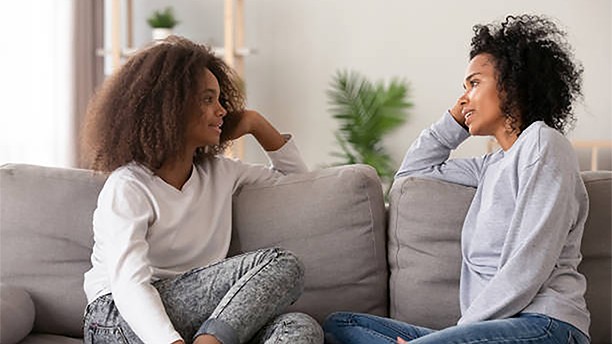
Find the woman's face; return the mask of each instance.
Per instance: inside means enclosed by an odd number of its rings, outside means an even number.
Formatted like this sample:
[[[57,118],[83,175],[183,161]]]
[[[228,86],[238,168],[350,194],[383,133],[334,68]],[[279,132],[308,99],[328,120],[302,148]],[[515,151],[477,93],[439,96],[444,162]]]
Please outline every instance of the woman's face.
[[[462,114],[465,116],[465,123],[471,135],[494,135],[501,134],[506,131],[506,118],[501,110],[501,102],[497,86],[497,77],[493,57],[488,54],[479,54],[474,57],[468,65],[466,70],[464,84],[465,91],[460,100],[463,104]]]
[[[187,129],[187,147],[203,147],[211,145],[219,144],[223,119],[227,112],[219,102],[220,90],[218,80],[210,70],[206,69],[203,74],[203,79],[196,95],[194,111],[192,112]]]

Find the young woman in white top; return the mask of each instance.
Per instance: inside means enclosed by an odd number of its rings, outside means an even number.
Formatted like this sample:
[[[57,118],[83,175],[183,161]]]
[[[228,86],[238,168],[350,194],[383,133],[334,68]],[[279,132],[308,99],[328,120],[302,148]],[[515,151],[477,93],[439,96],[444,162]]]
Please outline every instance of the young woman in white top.
[[[456,326],[436,331],[390,319],[354,313],[338,313],[329,317],[324,325],[326,339],[331,343],[402,343],[406,341],[412,344],[439,343],[528,343],[533,344],[588,343],[589,314],[584,297],[587,282],[577,268],[581,258],[580,245],[588,210],[588,199],[572,146],[563,134],[574,119],[572,103],[580,94],[582,69],[574,62],[562,31],[551,21],[543,17],[525,15],[517,17],[509,16],[501,24],[475,25],[470,58],[463,83],[465,91],[454,106],[429,128],[423,131],[407,152],[396,177],[423,176],[478,187],[465,219],[462,232],[462,263],[459,298],[461,317]],[[449,159],[450,152],[471,135],[490,135],[495,137],[502,149],[479,158]],[[429,295],[413,295],[421,298]]]
[[[153,44],[137,53],[106,81],[90,103],[84,134],[84,144],[92,169],[110,173],[100,194],[93,219],[94,245],[91,258],[92,268],[85,274],[84,287],[88,300],[84,323],[85,343],[243,343],[250,340],[259,343],[322,343],[322,331],[314,319],[302,313],[281,314],[285,308],[299,297],[303,288],[303,266],[293,254],[285,250],[272,248],[227,258],[231,235],[231,214],[232,194],[242,185],[274,179],[284,174],[308,171],[293,141],[289,135],[282,135],[259,113],[244,109],[244,100],[239,81],[228,67],[206,47],[177,36]],[[220,155],[231,140],[251,133],[266,151],[273,167],[246,164]]]

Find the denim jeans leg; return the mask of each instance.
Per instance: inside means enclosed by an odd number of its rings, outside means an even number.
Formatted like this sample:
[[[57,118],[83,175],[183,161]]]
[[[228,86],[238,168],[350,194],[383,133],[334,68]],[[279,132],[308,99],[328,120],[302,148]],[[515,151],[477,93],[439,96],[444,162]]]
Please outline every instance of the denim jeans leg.
[[[142,341],[133,333],[131,329],[120,315],[115,305],[111,294],[106,294],[98,298],[88,305],[84,317],[84,339],[84,344],[103,343],[142,344]]]
[[[411,325],[392,319],[365,314],[346,312],[337,312],[329,316],[326,320],[323,325],[326,343],[335,344],[388,343],[393,344],[397,344],[397,336],[407,340],[411,340],[428,334],[433,332],[433,330],[421,327]]]
[[[295,255],[283,249],[274,248],[260,250],[229,258],[207,267],[193,270],[176,278],[158,281],[153,284],[159,292],[167,312],[176,329],[188,341],[202,328],[203,332],[221,337],[229,344],[236,341],[245,342],[267,323],[297,299],[303,290],[303,267]]]
[[[265,325],[249,342],[251,344],[281,344],[285,343],[298,344],[322,344],[324,340],[322,328],[317,321],[308,315],[303,313],[294,312],[279,315]]]
[[[581,343],[588,343],[588,338],[573,326],[544,315],[534,314],[523,314],[516,317],[504,319],[486,321],[475,323],[450,327],[422,337],[410,342],[410,344],[457,343],[517,344],[536,344]]]
[[[480,343],[495,344],[557,344],[561,343],[574,344],[585,344],[590,343],[588,337],[571,325],[543,315],[535,314],[522,314],[518,317],[480,322],[472,324],[454,326],[438,331],[410,325],[394,320],[369,315],[352,313],[334,313],[324,322],[325,339],[329,344],[396,343],[396,338],[400,337],[408,341],[412,344],[467,344],[476,344]]]

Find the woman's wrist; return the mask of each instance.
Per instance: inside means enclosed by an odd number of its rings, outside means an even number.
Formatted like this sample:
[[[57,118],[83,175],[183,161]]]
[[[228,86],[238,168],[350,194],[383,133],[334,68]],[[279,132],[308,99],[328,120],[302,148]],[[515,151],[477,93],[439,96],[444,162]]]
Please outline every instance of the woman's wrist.
[[[266,120],[265,119],[259,112],[252,110],[248,110],[243,114],[247,117],[245,118],[247,125],[247,133],[251,134],[251,135],[255,136],[257,132],[259,132],[262,125],[262,122]]]
[[[464,116],[460,113],[454,112],[454,109],[449,109],[448,111],[455,121],[465,129],[469,131],[469,129],[465,123],[465,121]]]
[[[257,140],[264,150],[269,151],[274,151],[280,149],[285,144],[286,140],[266,118],[257,112],[253,111],[249,113],[249,131]]]

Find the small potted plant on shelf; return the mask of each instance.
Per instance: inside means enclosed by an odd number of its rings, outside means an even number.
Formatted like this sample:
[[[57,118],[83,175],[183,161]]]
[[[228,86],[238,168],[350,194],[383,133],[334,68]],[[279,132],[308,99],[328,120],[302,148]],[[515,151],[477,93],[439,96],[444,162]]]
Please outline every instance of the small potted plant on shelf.
[[[165,38],[173,33],[173,28],[180,22],[175,18],[172,7],[167,7],[163,10],[156,10],[147,20],[148,24],[152,27],[153,31],[152,32],[153,40],[160,40]]]

